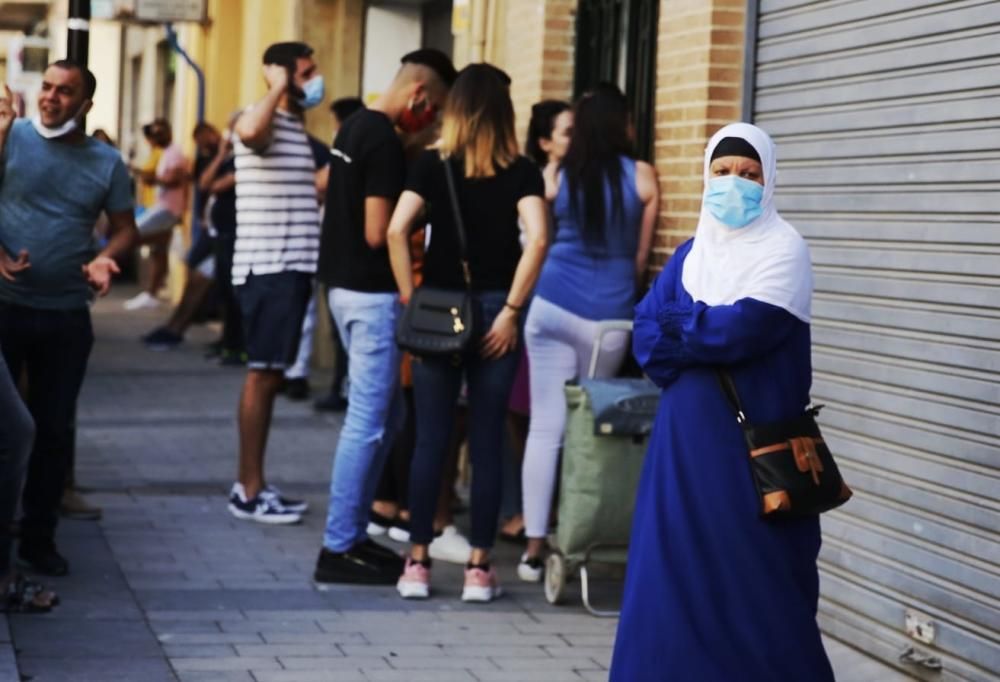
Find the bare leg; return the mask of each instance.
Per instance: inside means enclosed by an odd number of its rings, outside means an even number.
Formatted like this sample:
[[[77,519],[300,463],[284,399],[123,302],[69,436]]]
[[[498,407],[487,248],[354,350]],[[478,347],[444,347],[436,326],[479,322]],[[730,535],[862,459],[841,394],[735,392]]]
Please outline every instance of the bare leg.
[[[212,279],[206,277],[196,270],[190,270],[182,298],[166,326],[168,330],[182,337],[191,324],[213,283]]]
[[[147,292],[153,296],[164,286],[168,272],[168,263],[169,247],[172,236],[174,230],[170,230],[164,233],[156,235],[148,241],[151,249],[150,268],[150,278]]]
[[[241,396],[239,407],[239,434],[240,438],[238,479],[244,487],[248,499],[255,497],[264,486],[263,463],[275,398],[284,378],[281,371],[251,369],[248,372]]]

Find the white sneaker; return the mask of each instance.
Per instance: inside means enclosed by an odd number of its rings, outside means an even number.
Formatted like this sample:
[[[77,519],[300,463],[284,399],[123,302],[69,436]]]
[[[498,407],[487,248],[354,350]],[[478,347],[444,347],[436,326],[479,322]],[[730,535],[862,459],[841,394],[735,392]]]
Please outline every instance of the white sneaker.
[[[410,540],[410,530],[394,525],[389,527],[387,531],[388,537],[397,542],[404,543],[408,543]]]
[[[536,557],[529,558],[526,552],[521,557],[517,570],[518,575],[521,580],[526,582],[537,583],[541,581],[543,574],[544,564],[540,558]]]
[[[383,526],[369,520],[366,530],[366,534],[370,537],[374,537],[384,535],[388,530],[386,526]]]
[[[464,565],[471,559],[471,546],[467,539],[461,535],[453,524],[444,528],[441,534],[434,539],[429,546],[429,555],[434,559]]]
[[[125,301],[123,304],[124,309],[130,311],[158,308],[161,304],[160,300],[145,291],[143,291],[135,296]]]

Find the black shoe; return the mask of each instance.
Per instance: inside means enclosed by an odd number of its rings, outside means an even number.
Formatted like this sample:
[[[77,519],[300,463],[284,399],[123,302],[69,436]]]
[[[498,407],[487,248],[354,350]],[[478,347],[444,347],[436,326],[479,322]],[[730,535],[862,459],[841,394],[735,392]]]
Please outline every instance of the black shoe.
[[[206,344],[204,356],[207,359],[213,359],[219,357],[224,351],[222,340],[218,340],[207,345]]]
[[[355,546],[352,550],[359,554],[369,556],[372,560],[382,564],[392,571],[395,571],[397,576],[402,573],[405,566],[405,558],[392,549],[384,546],[369,538]]]
[[[298,401],[302,401],[308,399],[310,392],[308,380],[304,378],[295,378],[293,379],[286,379],[284,383],[284,392],[289,400]]]
[[[229,367],[244,366],[247,364],[247,352],[224,349],[220,356],[219,363],[220,365]]]
[[[18,549],[19,562],[25,567],[36,573],[47,576],[66,576],[69,571],[69,565],[67,560],[59,554],[52,540],[44,540],[27,542],[22,540]]]
[[[321,549],[314,574],[314,581],[319,584],[348,584],[395,585],[402,572],[403,559],[398,556],[398,563],[387,563],[384,558],[376,558],[369,548],[363,548],[364,543],[360,543],[346,552],[340,553],[333,552],[325,548]]]
[[[143,337],[143,340],[148,349],[156,351],[163,351],[175,349],[183,342],[183,337],[165,328],[160,328]]]
[[[347,409],[348,403],[346,399],[335,393],[331,392],[326,396],[315,401],[313,406],[317,411],[334,412],[341,412]]]

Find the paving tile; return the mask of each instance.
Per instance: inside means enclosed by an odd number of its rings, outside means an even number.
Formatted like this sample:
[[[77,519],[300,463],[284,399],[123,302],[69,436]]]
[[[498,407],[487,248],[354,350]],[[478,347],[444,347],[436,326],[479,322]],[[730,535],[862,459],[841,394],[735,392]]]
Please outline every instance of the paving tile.
[[[99,658],[87,657],[59,658],[45,655],[38,657],[21,655],[18,659],[19,671],[24,678],[42,682],[175,682],[176,678],[165,660],[161,658],[111,658],[104,656]]]
[[[252,671],[255,682],[369,682],[370,678],[365,676],[361,670],[283,670],[281,671]]]
[[[364,675],[371,682],[473,682],[479,678],[469,671],[442,668],[436,669],[414,670],[410,669],[404,670],[377,670],[363,669]]]
[[[305,643],[291,643],[289,644],[237,644],[235,648],[239,656],[260,657],[258,656],[275,657],[336,657],[345,655],[340,647],[332,643],[309,644]]]
[[[255,682],[254,678],[250,671],[176,671],[178,682]]]
[[[186,657],[170,659],[170,663],[177,671],[229,671],[252,670],[276,670],[281,668],[277,659],[273,658],[256,657],[252,658],[248,657],[228,656],[230,657],[210,658]]]
[[[347,657],[342,656],[338,657],[279,657],[283,669],[299,671],[321,670],[357,670],[363,668],[377,669],[390,667],[386,659],[374,657],[363,657],[359,656]]]
[[[231,657],[238,654],[232,645],[224,644],[164,644],[162,650],[168,658],[224,658]]]

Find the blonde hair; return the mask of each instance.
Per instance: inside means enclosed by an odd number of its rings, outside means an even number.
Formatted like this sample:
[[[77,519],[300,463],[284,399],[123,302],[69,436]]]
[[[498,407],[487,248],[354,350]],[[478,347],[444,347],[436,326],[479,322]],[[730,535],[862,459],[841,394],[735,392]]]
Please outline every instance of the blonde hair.
[[[498,169],[508,168],[518,157],[519,153],[514,124],[514,112],[507,83],[496,68],[487,64],[473,64],[463,69],[458,76],[448,96],[444,109],[439,149],[443,159],[456,157],[464,159],[465,177],[474,178],[493,177]]]

